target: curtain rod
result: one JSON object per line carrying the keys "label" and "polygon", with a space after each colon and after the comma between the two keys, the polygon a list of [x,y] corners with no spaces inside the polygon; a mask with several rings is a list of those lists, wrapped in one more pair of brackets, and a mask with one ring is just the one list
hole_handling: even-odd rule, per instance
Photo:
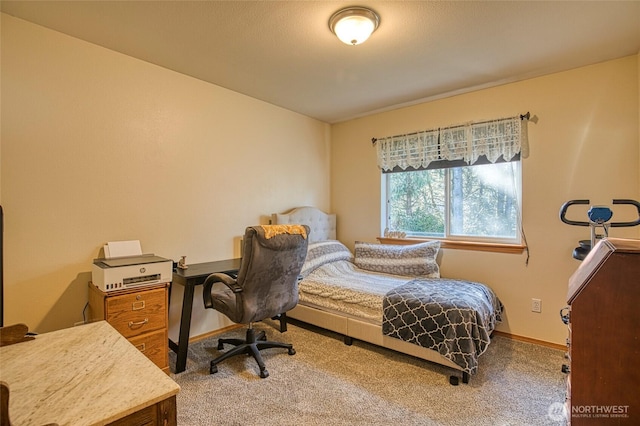
{"label": "curtain rod", "polygon": [[[528,112],[524,114],[520,114],[519,116],[521,120],[529,120],[531,116],[529,111]],[[422,132],[411,132],[413,133],[408,133],[404,134],[391,136],[391,137],[408,136],[416,135]],[[471,123],[474,124],[481,124],[488,123],[494,121],[498,121],[502,119],[495,119],[493,120],[487,120],[476,122]],[[453,128],[466,126],[465,125],[467,124],[460,124],[462,125],[458,125],[443,127],[447,129]],[[373,145],[375,145],[378,139],[374,137],[375,138],[371,138],[371,141]]]}

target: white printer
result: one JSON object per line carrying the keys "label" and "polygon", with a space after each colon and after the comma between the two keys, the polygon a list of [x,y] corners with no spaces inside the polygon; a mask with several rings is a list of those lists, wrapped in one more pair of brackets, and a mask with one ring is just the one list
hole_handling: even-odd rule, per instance
{"label": "white printer", "polygon": [[[173,261],[151,254],[140,254],[139,241],[135,242],[109,243],[105,246],[105,258],[94,259],[92,267],[92,280],[94,285],[104,292],[141,287],[166,282],[172,282]],[[124,246],[124,243],[133,244],[133,251],[126,247],[124,252],[116,253],[117,248]],[[121,256],[111,256],[111,254],[130,254]]]}

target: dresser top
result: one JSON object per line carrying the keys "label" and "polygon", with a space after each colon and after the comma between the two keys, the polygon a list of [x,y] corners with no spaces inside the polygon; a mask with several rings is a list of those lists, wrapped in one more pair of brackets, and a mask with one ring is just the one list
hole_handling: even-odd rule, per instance
{"label": "dresser top", "polygon": [[569,279],[567,300],[570,305],[586,286],[589,281],[607,260],[610,256],[622,253],[633,256],[640,255],[640,240],[613,238],[606,238],[599,241],[582,262],[578,268]]}
{"label": "dresser top", "polygon": [[610,238],[606,238],[605,240],[609,245],[613,251],[628,252],[640,252],[640,240],[634,239]]}
{"label": "dresser top", "polygon": [[180,387],[104,320],[93,323],[38,335],[33,340],[0,348],[0,380],[7,383],[10,392],[9,413],[12,423],[18,425],[39,425],[56,422],[60,425],[100,425],[112,422],[177,394]]}

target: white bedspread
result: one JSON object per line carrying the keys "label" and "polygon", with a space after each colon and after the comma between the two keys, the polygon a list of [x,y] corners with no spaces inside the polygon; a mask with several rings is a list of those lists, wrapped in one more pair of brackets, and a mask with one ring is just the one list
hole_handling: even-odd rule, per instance
{"label": "white bedspread", "polygon": [[343,313],[370,321],[378,324],[382,324],[382,308],[383,298],[388,291],[413,279],[409,277],[390,275],[361,270],[347,259],[324,264],[311,272],[299,284],[299,299],[301,304],[309,304],[322,308]]}

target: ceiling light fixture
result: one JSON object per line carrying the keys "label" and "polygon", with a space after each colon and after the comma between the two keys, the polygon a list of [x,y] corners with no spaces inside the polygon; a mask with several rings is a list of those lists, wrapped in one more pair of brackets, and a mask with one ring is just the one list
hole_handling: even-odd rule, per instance
{"label": "ceiling light fixture", "polygon": [[340,10],[333,14],[329,20],[329,26],[332,32],[345,44],[356,45],[360,44],[367,40],[372,33],[378,28],[380,22],[380,18],[377,13],[370,9],[362,7],[350,7]]}

